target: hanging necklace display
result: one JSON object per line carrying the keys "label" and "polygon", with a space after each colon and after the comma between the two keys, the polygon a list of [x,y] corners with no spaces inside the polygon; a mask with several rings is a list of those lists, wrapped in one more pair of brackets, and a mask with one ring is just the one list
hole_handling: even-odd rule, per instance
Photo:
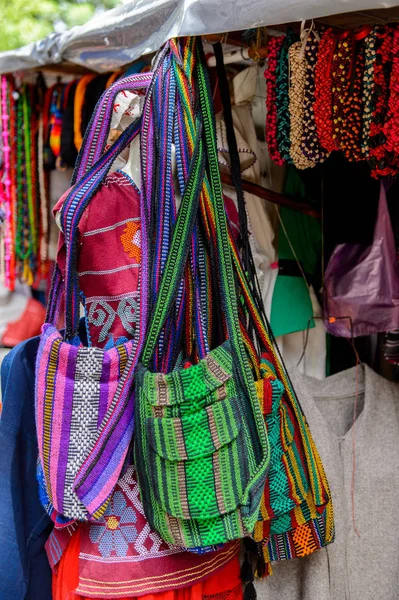
{"label": "hanging necklace display", "polygon": [[292,163],[290,152],[290,124],[289,101],[289,87],[290,83],[289,64],[289,48],[297,39],[292,30],[288,30],[286,37],[281,47],[278,57],[278,65],[276,87],[277,117],[277,134],[278,148],[281,156],[285,162]]}
{"label": "hanging necklace display", "polygon": [[0,92],[1,104],[0,108],[1,112],[1,124],[3,143],[3,166],[2,181],[0,185],[0,192],[2,189],[2,196],[1,201],[4,207],[4,230],[3,234],[4,244],[4,260],[5,278],[4,283],[10,290],[14,290],[15,280],[15,262],[14,239],[14,207],[12,178],[13,174],[12,169],[12,154],[11,150],[12,136],[12,127],[10,111],[10,101],[11,87],[6,76],[1,76],[1,88]]}
{"label": "hanging necklace display", "polygon": [[[40,273],[43,278],[48,278],[49,262],[49,240],[50,232],[49,221],[50,213],[49,190],[49,178],[44,166],[44,119],[42,111],[39,109],[37,120],[37,191],[39,198],[38,202],[40,218],[38,260],[40,263]],[[39,74],[36,84],[38,97],[37,102],[39,107],[43,104],[45,92],[45,84],[42,76]]]}
{"label": "hanging necklace display", "polygon": [[304,53],[308,33],[304,28],[304,24],[302,24],[301,35],[301,41],[295,43],[290,46],[288,54],[289,60],[289,103],[290,125],[290,156],[292,161],[296,168],[303,169],[314,167],[315,163],[306,157],[302,151],[302,141],[305,93],[306,71],[306,61]]}
{"label": "hanging necklace display", "polygon": [[392,53],[393,27],[390,25],[378,28],[375,45],[376,57],[374,69],[374,85],[372,99],[372,114],[369,133],[369,162],[371,169],[372,176],[376,178],[396,175],[398,169],[398,165],[390,164],[389,156],[386,153],[386,137],[383,130],[388,110],[389,88],[389,84],[392,66]]}
{"label": "hanging necklace display", "polygon": [[277,76],[279,55],[285,36],[271,37],[268,46],[267,65],[264,74],[266,81],[266,128],[265,132],[269,155],[276,164],[281,165],[284,163],[279,151],[277,139],[277,96],[276,92],[277,88]]}
{"label": "hanging necklace display", "polygon": [[354,41],[352,63],[352,67],[350,75],[351,82],[349,87],[345,89],[344,93],[342,115],[341,138],[341,148],[348,160],[353,161],[360,161],[364,159],[361,142],[362,137],[363,95],[363,77],[365,66],[365,50],[367,43],[367,37],[371,31],[371,27],[365,26],[354,34]]}
{"label": "hanging necklace display", "polygon": [[333,130],[333,138],[336,149],[340,149],[341,143],[341,129],[343,121],[343,111],[346,92],[350,87],[351,78],[350,78],[352,62],[353,48],[353,37],[350,31],[345,31],[339,38],[334,52],[332,64],[332,108]]}
{"label": "hanging necklace display", "polygon": [[[23,113],[24,97],[23,92],[21,92],[17,101],[16,114],[17,112],[16,129],[17,141],[16,145],[17,157],[17,167],[16,171],[17,185],[17,210],[16,251],[18,262],[19,277],[26,281],[33,281],[30,277],[29,259],[31,254],[31,235],[29,229],[28,195],[26,177],[26,158],[25,135],[24,112]],[[28,123],[25,128],[28,128]]]}
{"label": "hanging necklace display", "polygon": [[318,138],[321,145],[326,151],[331,152],[335,149],[335,143],[333,139],[332,100],[332,64],[336,41],[335,36],[331,28],[321,34],[321,39],[319,43],[316,63],[314,71],[314,83],[315,87],[314,94],[314,115],[317,131]]}
{"label": "hanging necklace display", "polygon": [[374,70],[376,59],[376,53],[377,27],[375,27],[366,39],[365,48],[365,65],[363,79],[363,101],[362,146],[362,151],[365,157],[368,158],[370,149],[369,144],[369,135],[373,110],[374,75]]}
{"label": "hanging necklace display", "polygon": [[384,126],[384,134],[386,138],[386,150],[397,159],[398,154],[399,134],[399,28],[396,28],[393,34],[392,47],[392,68],[389,89],[389,95],[387,116]]}

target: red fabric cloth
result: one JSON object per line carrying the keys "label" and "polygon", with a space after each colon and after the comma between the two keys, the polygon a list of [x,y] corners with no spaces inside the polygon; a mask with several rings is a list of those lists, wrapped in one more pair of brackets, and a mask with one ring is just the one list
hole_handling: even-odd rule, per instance
{"label": "red fabric cloth", "polygon": [[[216,572],[210,572],[208,577],[191,585],[157,593],[145,593],[141,595],[141,600],[242,600],[242,588],[240,580],[240,567],[237,552],[225,565]],[[129,595],[104,595],[100,591],[98,596],[82,596],[76,592],[79,581],[79,556],[81,541],[81,532],[79,528],[72,537],[66,551],[61,559],[57,574],[53,574],[53,600],[99,600],[103,598],[125,600],[131,599],[137,596]]]}
{"label": "red fabric cloth", "polygon": [[[139,490],[133,466],[129,468],[118,483],[102,522],[80,524],[79,583],[76,587],[76,592],[84,596],[96,597],[98,591],[106,592],[112,589],[121,595],[128,590],[130,596],[135,597],[150,592],[154,594],[187,586],[200,581],[219,570],[237,554],[239,546],[238,542],[226,543],[220,551],[201,554],[187,552],[166,543],[160,537],[149,525],[145,517],[139,494]],[[70,552],[67,546],[66,553]]]}

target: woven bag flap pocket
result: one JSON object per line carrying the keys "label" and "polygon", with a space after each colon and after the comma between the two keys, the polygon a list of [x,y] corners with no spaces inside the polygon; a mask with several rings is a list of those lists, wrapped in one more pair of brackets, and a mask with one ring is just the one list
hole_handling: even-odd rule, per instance
{"label": "woven bag flap pocket", "polygon": [[189,405],[189,410],[194,411],[206,405],[206,398],[217,389],[222,388],[232,376],[233,366],[230,343],[226,343],[212,351],[202,360],[197,364],[168,374],[154,373],[147,371],[144,375],[143,392],[148,402],[154,406],[160,406]]}
{"label": "woven bag flap pocket", "polygon": [[232,475],[242,454],[243,446],[239,400],[235,397],[216,402],[193,414],[188,414],[181,418],[147,418],[146,426],[150,450],[149,454],[151,466],[149,471],[152,488],[158,503],[171,516],[184,519],[207,519],[235,510],[240,504],[245,489],[245,480],[235,479]]}
{"label": "woven bag flap pocket", "polygon": [[210,455],[223,446],[231,442],[238,436],[240,429],[240,420],[238,412],[237,399],[230,399],[211,404],[203,409],[180,418],[148,418],[147,423],[147,433],[150,444],[154,451],[168,461],[180,461],[193,460],[199,457]]}

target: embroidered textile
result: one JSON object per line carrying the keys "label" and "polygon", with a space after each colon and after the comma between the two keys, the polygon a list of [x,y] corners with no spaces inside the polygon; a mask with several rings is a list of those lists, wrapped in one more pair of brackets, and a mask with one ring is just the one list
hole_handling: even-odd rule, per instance
{"label": "embroidered textile", "polygon": [[226,544],[222,550],[201,555],[185,552],[180,548],[168,544],[150,527],[145,517],[134,468],[130,466],[116,487],[115,492],[102,521],[94,524],[83,524],[80,529],[79,581],[76,591],[83,596],[97,597],[111,589],[116,596],[141,596],[148,593],[156,593],[190,586],[212,575],[229,563],[238,553],[239,543]]}

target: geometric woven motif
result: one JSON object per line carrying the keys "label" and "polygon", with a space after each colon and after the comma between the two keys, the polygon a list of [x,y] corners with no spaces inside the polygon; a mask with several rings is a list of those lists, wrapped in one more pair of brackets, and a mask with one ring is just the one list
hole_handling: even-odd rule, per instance
{"label": "geometric woven motif", "polygon": [[86,509],[72,490],[75,478],[86,457],[92,442],[97,433],[99,400],[100,396],[100,382],[102,371],[103,351],[96,348],[82,348],[78,354],[75,371],[68,457],[66,467],[64,506],[64,514],[71,518],[85,518],[87,513]]}
{"label": "geometric woven motif", "polygon": [[76,593],[84,597],[107,598],[112,590],[112,598],[129,598],[191,586],[209,576],[217,569],[221,568],[237,555],[239,543],[225,544],[221,550],[209,554],[201,555],[185,552],[180,548],[168,544],[150,527],[145,517],[138,487],[136,469],[131,465],[117,483],[115,491],[102,520],[95,523],[85,523],[81,525],[80,568],[79,584]]}
{"label": "geometric woven motif", "polygon": [[[134,339],[135,329],[139,318],[138,311],[138,302],[136,298],[132,297],[117,298],[116,300],[112,298],[102,299],[100,296],[91,302],[87,318],[90,325],[100,328],[98,335],[98,341],[101,343],[106,341],[110,337],[110,333],[113,328],[116,319],[119,318],[122,325],[123,331],[128,339]],[[89,306],[88,302],[85,303]]]}

